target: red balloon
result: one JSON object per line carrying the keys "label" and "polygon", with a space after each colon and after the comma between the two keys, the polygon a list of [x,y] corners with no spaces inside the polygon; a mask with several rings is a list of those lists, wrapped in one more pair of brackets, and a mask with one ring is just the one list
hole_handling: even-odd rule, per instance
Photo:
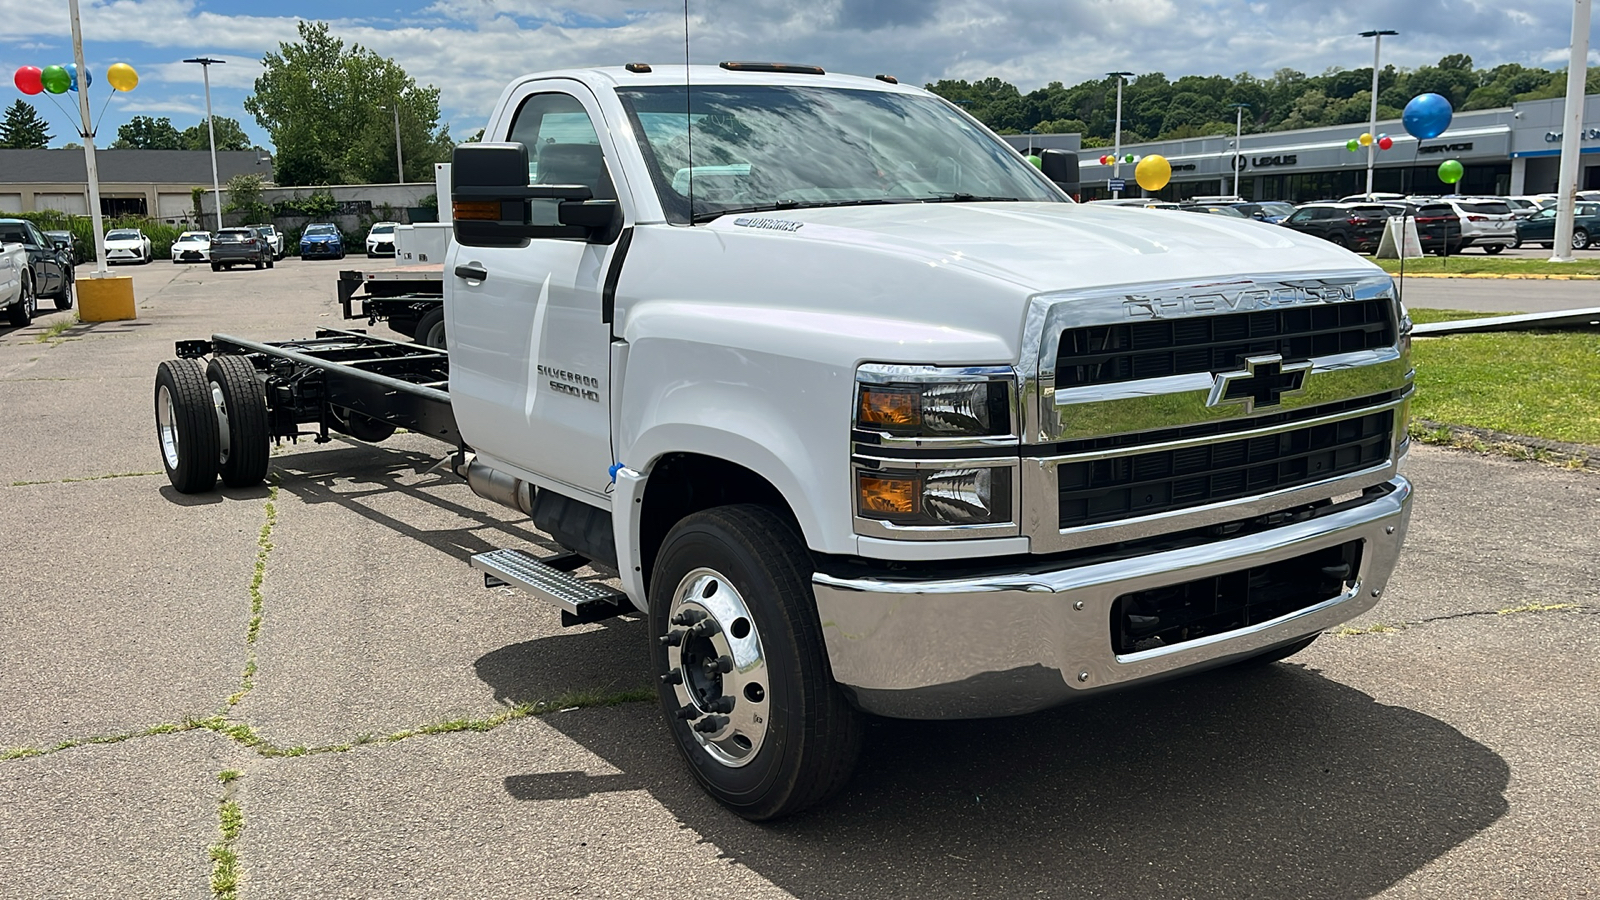
{"label": "red balloon", "polygon": [[42,70],[34,66],[22,66],[17,69],[14,78],[15,85],[23,93],[29,95],[37,95],[43,91],[43,86],[41,80]]}
{"label": "red balloon", "polygon": [[1381,150],[1388,150],[1392,148],[1394,142],[1392,138],[1387,137],[1383,137],[1378,140],[1378,145]]}

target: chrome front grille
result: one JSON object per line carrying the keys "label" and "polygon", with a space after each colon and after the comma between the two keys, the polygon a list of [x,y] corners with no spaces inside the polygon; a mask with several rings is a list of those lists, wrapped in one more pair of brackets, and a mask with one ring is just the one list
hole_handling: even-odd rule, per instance
{"label": "chrome front grille", "polygon": [[[1022,478],[1023,530],[1039,554],[1246,520],[1382,483],[1393,477],[1403,448],[1412,370],[1388,276],[1367,271],[1313,278],[1250,279],[1223,283],[1150,285],[1036,297],[1024,339],[1037,356],[1038,377],[1025,388],[1027,422]],[[1256,404],[1230,402],[1229,381],[1278,371],[1277,359],[1305,374],[1292,391],[1261,390]]]}

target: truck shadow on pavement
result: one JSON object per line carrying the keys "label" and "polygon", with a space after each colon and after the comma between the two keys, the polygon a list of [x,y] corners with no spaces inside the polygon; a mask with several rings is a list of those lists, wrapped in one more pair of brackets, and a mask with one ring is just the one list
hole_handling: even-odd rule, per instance
{"label": "truck shadow on pavement", "polygon": [[[1225,670],[1019,718],[936,723],[873,719],[858,774],[838,799],[801,817],[757,826],[729,814],[699,791],[651,707],[648,715],[556,715],[543,720],[621,771],[616,776],[561,772],[510,775],[507,793],[522,801],[570,799],[607,791],[648,791],[684,824],[731,858],[799,897],[1090,896],[1097,897],[1360,898],[1380,892],[1483,830],[1507,811],[1508,765],[1499,755],[1438,720],[1409,709],[1376,703],[1370,696],[1296,664]],[[524,673],[562,637],[511,645],[477,660],[477,673],[506,700],[523,702],[543,695]]]}

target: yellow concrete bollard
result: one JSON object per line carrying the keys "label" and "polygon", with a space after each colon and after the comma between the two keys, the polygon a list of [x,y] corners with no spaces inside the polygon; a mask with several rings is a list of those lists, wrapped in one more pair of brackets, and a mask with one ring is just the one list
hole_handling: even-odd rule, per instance
{"label": "yellow concrete bollard", "polygon": [[129,276],[115,276],[95,277],[91,276],[77,281],[76,287],[80,321],[91,322],[136,319],[133,279]]}

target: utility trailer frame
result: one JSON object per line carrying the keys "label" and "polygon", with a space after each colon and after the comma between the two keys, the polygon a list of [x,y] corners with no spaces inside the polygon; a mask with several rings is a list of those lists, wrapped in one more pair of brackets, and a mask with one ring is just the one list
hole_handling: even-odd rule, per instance
{"label": "utility trailer frame", "polygon": [[[380,441],[402,427],[464,450],[447,391],[449,359],[445,352],[417,344],[373,336],[359,330],[319,329],[314,338],[262,343],[219,333],[207,340],[179,341],[175,347],[180,358],[198,360],[209,354],[242,356],[252,364],[265,392],[269,436],[275,441],[313,435],[318,442],[327,442],[330,429],[368,442]],[[315,425],[315,431],[301,430],[305,424]]]}

